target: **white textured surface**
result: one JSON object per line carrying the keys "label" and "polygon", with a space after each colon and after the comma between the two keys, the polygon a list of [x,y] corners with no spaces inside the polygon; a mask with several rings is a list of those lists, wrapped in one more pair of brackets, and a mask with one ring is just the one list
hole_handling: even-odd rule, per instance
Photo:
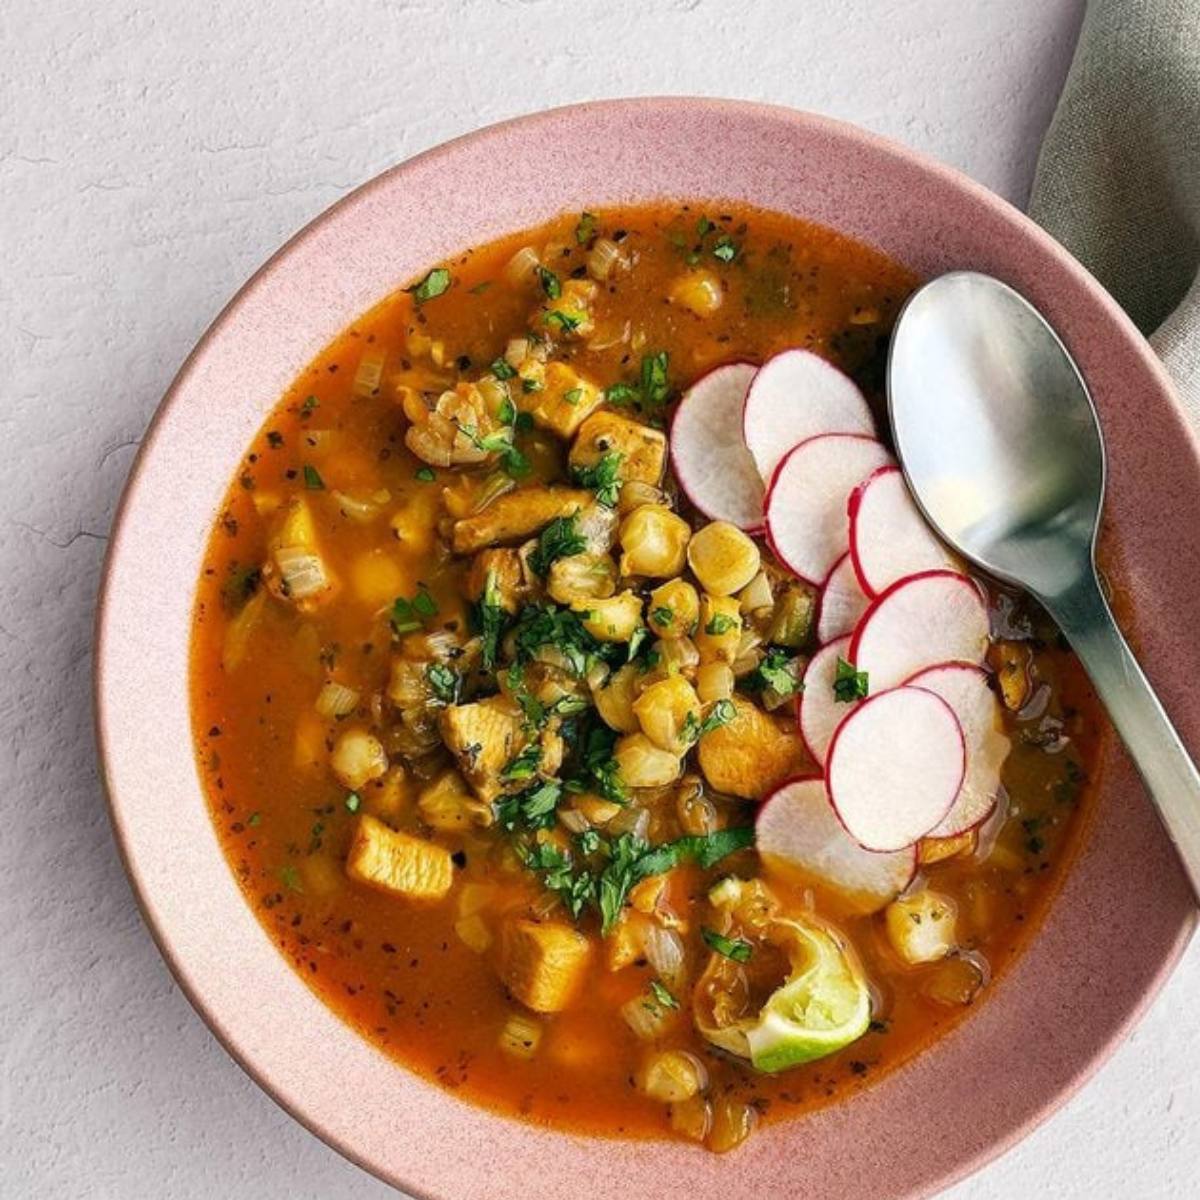
{"label": "white textured surface", "polygon": [[[182,357],[239,283],[289,234],[354,185],[409,154],[487,122],[552,104],[620,94],[705,93],[776,101],[849,118],[947,160],[1019,203],[1067,63],[1082,4],[1073,0],[538,0],[162,3],[4,0],[0,15],[0,413],[5,443],[0,561],[0,1193],[6,1199],[366,1198],[395,1194],[337,1157],[287,1118],[229,1061],[174,986],[140,922],[109,834],[94,767],[88,694],[91,609],[106,531],[138,437]],[[1194,1194],[1200,1157],[1200,1016],[1200,952],[1195,948],[1140,1030],[1082,1094],[1017,1150],[950,1193],[956,1200],[1026,1197],[1180,1197]]]}

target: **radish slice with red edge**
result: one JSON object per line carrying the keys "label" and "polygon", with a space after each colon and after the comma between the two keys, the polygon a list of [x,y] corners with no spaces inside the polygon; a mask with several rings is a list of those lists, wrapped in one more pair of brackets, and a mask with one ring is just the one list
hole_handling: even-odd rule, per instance
{"label": "radish slice with red edge", "polygon": [[727,521],[746,531],[762,529],[764,489],[757,467],[739,435],[742,406],[757,368],[750,363],[736,362],[720,366],[706,373],[683,394],[673,418],[670,431],[670,454],[675,476],[691,503],[708,519]]}
{"label": "radish slice with red edge", "polygon": [[1001,730],[1001,708],[997,697],[989,685],[987,671],[968,663],[948,663],[926,669],[910,679],[908,685],[923,688],[940,696],[953,710],[962,728],[966,749],[966,772],[958,797],[948,814],[930,833],[930,837],[953,837],[970,831],[986,820],[995,807],[1001,784],[1001,770],[1011,748],[1010,740]]}
{"label": "radish slice with red edge", "polygon": [[941,570],[921,573],[896,582],[875,600],[859,622],[852,639],[849,658],[860,671],[867,671],[872,694],[894,687],[927,667],[953,660],[981,664],[988,646],[989,622],[984,598],[975,583],[958,572]]}
{"label": "radish slice with red edge", "polygon": [[834,810],[849,835],[864,849],[881,852],[899,851],[932,832],[948,814],[959,793],[965,770],[964,733],[952,709],[940,696],[919,687],[900,687],[868,697],[838,726],[827,754],[827,787]]}
{"label": "radish slice with red edge", "polygon": [[858,581],[867,595],[876,596],[899,579],[928,570],[955,568],[956,562],[950,551],[937,539],[912,499],[902,473],[898,467],[888,466],[879,469],[856,488],[849,501],[850,555]]}
{"label": "radish slice with red edge", "polygon": [[837,699],[834,687],[839,659],[844,659],[848,655],[851,638],[847,635],[823,647],[814,654],[805,671],[802,689],[798,697],[798,723],[803,742],[817,765],[824,765],[829,745],[838,726],[857,705],[857,701],[842,702]]}
{"label": "radish slice with red edge", "polygon": [[892,461],[887,451],[877,440],[858,434],[824,434],[795,446],[781,461],[768,488],[766,502],[766,522],[768,537],[777,557],[798,576],[819,586],[848,547],[847,499],[857,484],[879,467]]}
{"label": "radish slice with red edge", "polygon": [[783,351],[767,360],[757,372],[746,396],[742,425],[744,441],[764,481],[769,481],[778,465],[792,447],[812,437],[832,433],[854,433],[875,437],[875,423],[863,394],[848,376],[812,351],[797,348]]}
{"label": "radish slice with red edge", "polygon": [[848,552],[834,566],[820,593],[817,632],[818,641],[824,645],[852,632],[861,617],[870,605],[870,600],[860,585]]}
{"label": "radish slice with red edge", "polygon": [[805,778],[786,781],[770,794],[758,812],[755,827],[756,848],[769,869],[777,869],[785,878],[794,875],[802,882],[822,885],[839,895],[854,910],[865,914],[879,910],[907,888],[917,869],[916,846],[889,853],[878,853],[862,849],[847,833],[833,811],[822,778]]}

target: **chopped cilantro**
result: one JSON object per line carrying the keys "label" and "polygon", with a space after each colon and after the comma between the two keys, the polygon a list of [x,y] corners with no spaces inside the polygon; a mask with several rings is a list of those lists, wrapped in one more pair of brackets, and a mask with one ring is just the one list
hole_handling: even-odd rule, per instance
{"label": "chopped cilantro", "polygon": [[[543,383],[536,379],[522,377],[522,391],[526,394],[531,394],[543,390]],[[519,414],[523,416],[529,416],[529,414]]]}
{"label": "chopped cilantro", "polygon": [[317,469],[309,464],[305,464],[302,469],[305,486],[308,490],[324,490],[325,486],[322,478]]}
{"label": "chopped cilantro", "polygon": [[544,577],[548,574],[551,564],[559,558],[571,556],[583,552],[588,544],[578,529],[577,516],[554,518],[544,529],[539,536],[536,548],[529,554],[528,561],[531,568],[539,575]]}
{"label": "chopped cilantro", "polygon": [[428,664],[425,672],[426,678],[435,699],[446,705],[454,705],[457,701],[461,680],[457,672],[452,668],[442,663],[435,663]]}
{"label": "chopped cilantro", "polygon": [[597,219],[592,213],[584,211],[581,215],[575,229],[575,237],[577,244],[584,245],[596,235]]}
{"label": "chopped cilantro", "polygon": [[391,615],[392,628],[396,634],[403,634],[417,631],[421,628],[424,620],[436,615],[438,610],[436,603],[428,593],[423,590],[410,600],[399,596],[394,602]]}
{"label": "chopped cilantro", "polygon": [[665,628],[670,626],[674,619],[674,612],[669,606],[656,606],[651,613],[651,621],[658,626]]}
{"label": "chopped cilantro", "polygon": [[541,761],[542,753],[540,743],[535,740],[530,742],[519,751],[502,769],[500,773],[500,779],[504,782],[515,782],[530,779],[537,773]]}
{"label": "chopped cilantro", "polygon": [[618,451],[608,451],[597,462],[589,466],[577,466],[573,468],[573,478],[580,486],[594,491],[597,502],[608,508],[615,508],[618,500],[621,487],[619,472],[623,456]]}
{"label": "chopped cilantro", "polygon": [[640,858],[638,869],[640,878],[664,873],[685,862],[693,861],[703,868],[709,868],[728,855],[752,845],[754,841],[754,831],[752,826],[741,826],[717,831],[706,835],[686,836],[646,851]]}
{"label": "chopped cilantro", "polygon": [[794,672],[797,660],[790,658],[786,651],[777,647],[770,647],[756,670],[745,678],[745,686],[752,691],[772,690],[778,697],[785,698],[794,694],[801,690],[801,684]]}
{"label": "chopped cilantro", "polygon": [[549,300],[557,300],[561,295],[561,284],[557,275],[546,267],[539,265],[536,269],[536,273],[544,294]]}
{"label": "chopped cilantro", "polygon": [[715,230],[718,227],[704,215],[697,221],[697,236],[704,238],[709,233]]}
{"label": "chopped cilantro", "polygon": [[635,387],[627,383],[619,382],[608,387],[605,391],[605,397],[608,403],[616,407],[622,407],[627,406],[637,401],[639,393]]}
{"label": "chopped cilantro", "polygon": [[667,401],[670,391],[668,379],[669,357],[667,351],[661,351],[643,357],[640,374],[640,387],[643,404],[651,409],[663,406]]}
{"label": "chopped cilantro", "polygon": [[303,418],[309,415],[319,406],[319,399],[314,395],[308,395],[301,404],[300,409],[300,414]]}
{"label": "chopped cilantro", "polygon": [[425,466],[416,470],[415,477],[418,481],[425,482],[434,482],[436,478],[435,472],[431,467]]}
{"label": "chopped cilantro", "polygon": [[740,938],[732,939],[721,934],[707,927],[701,926],[701,935],[706,944],[714,951],[733,961],[740,963],[746,963],[751,958],[753,951],[751,943]]}
{"label": "chopped cilantro", "polygon": [[854,665],[839,656],[837,660],[835,678],[833,685],[835,702],[850,703],[866,697],[869,693],[869,677],[866,671],[857,671]]}
{"label": "chopped cilantro", "polygon": [[259,826],[261,823],[262,818],[260,812],[256,810],[250,814],[246,821],[247,826],[253,828]]}
{"label": "chopped cilantro", "polygon": [[573,407],[577,406],[581,402],[584,393],[582,387],[574,387],[564,392],[562,398],[564,402]]}
{"label": "chopped cilantro", "polygon": [[738,252],[738,247],[728,235],[722,235],[717,241],[712,251],[714,257],[725,263],[731,262],[736,256]]}
{"label": "chopped cilantro", "polygon": [[578,678],[584,676],[600,652],[600,646],[584,627],[576,614],[551,604],[543,605],[530,604],[521,609],[515,629],[515,642],[517,658],[522,664],[531,661],[541,647],[552,646],[565,657],[573,674]]}
{"label": "chopped cilantro", "polygon": [[473,608],[473,622],[481,637],[481,664],[487,670],[492,670],[496,663],[500,640],[503,635],[506,619],[506,613],[500,597],[495,569],[489,569],[486,574],[484,586],[480,600]]}
{"label": "chopped cilantro", "polygon": [[493,375],[499,380],[503,381],[513,378],[517,373],[516,369],[509,364],[503,357],[498,357],[492,363],[490,369]]}
{"label": "chopped cilantro", "polygon": [[679,1009],[679,1002],[673,995],[658,979],[650,981],[650,991],[658,1005],[665,1009]]}
{"label": "chopped cilantro", "polygon": [[361,806],[361,798],[358,793],[353,791],[348,793],[344,800],[344,805],[347,811],[353,814],[358,812]]}
{"label": "chopped cilantro", "polygon": [[726,699],[716,701],[707,717],[700,724],[697,737],[702,737],[706,734],[731,722],[736,716],[736,708],[730,700]]}
{"label": "chopped cilantro", "polygon": [[543,873],[543,884],[549,890],[558,894],[571,916],[577,920],[594,895],[594,880],[588,871],[574,872],[569,858],[565,852],[551,843],[517,848],[524,864],[529,869]]}
{"label": "chopped cilantro", "polygon": [[432,270],[417,284],[405,290],[413,294],[417,303],[423,303],[439,296],[446,292],[451,284],[451,273],[445,268],[438,267]]}
{"label": "chopped cilantro", "polygon": [[511,478],[519,479],[529,475],[531,468],[528,460],[513,442],[513,430],[509,429],[481,438],[474,427],[459,423],[458,428],[476,448],[486,453],[498,453],[501,467]]}
{"label": "chopped cilantro", "polygon": [[300,878],[298,870],[294,865],[289,864],[279,868],[279,876],[284,885],[289,891],[302,894],[304,890]]}
{"label": "chopped cilantro", "polygon": [[582,323],[584,317],[556,309],[545,311],[543,318],[543,322],[548,325],[553,325],[566,335],[575,331]]}
{"label": "chopped cilantro", "polygon": [[713,615],[705,626],[705,633],[712,636],[721,636],[729,632],[739,624],[738,620],[730,615],[718,612]]}

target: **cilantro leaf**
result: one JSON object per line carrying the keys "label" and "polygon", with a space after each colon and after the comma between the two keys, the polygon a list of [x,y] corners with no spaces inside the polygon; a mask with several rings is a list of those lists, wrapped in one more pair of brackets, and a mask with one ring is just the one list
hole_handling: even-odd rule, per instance
{"label": "cilantro leaf", "polygon": [[574,467],[572,472],[574,481],[582,487],[592,490],[595,494],[597,502],[607,508],[616,508],[621,488],[619,473],[623,455],[617,451],[608,451],[593,465]]}
{"label": "cilantro leaf", "polygon": [[439,267],[433,269],[417,284],[405,290],[414,295],[414,299],[419,303],[423,303],[439,296],[446,292],[451,284],[451,273],[445,268]]}
{"label": "cilantro leaf", "polygon": [[869,696],[869,676],[867,672],[856,670],[854,665],[839,656],[836,665],[836,672],[833,688],[835,702],[850,703]]}
{"label": "cilantro leaf", "polygon": [[546,576],[552,563],[558,559],[581,553],[586,549],[587,542],[578,529],[577,516],[554,518],[542,531],[536,547],[529,555],[529,566],[540,576]]}
{"label": "cilantro leaf", "polygon": [[701,926],[701,935],[706,944],[716,952],[733,961],[740,963],[746,963],[752,957],[753,947],[748,941],[740,938],[732,939],[709,928]]}
{"label": "cilantro leaf", "polygon": [[435,699],[445,705],[452,705],[457,702],[461,680],[457,671],[443,663],[434,662],[428,665],[425,672],[426,678]]}

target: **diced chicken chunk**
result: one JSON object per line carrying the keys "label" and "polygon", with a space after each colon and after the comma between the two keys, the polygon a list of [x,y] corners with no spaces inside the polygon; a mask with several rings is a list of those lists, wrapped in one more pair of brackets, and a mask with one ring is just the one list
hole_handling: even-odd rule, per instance
{"label": "diced chicken chunk", "polygon": [[444,743],[457,760],[463,776],[481,800],[489,803],[504,790],[500,777],[501,771],[516,755],[521,746],[522,718],[519,707],[504,696],[495,696],[479,702],[446,707],[439,716],[439,727]]}
{"label": "diced chicken chunk", "polygon": [[501,979],[515,998],[535,1011],[546,1013],[557,1012],[566,1008],[579,988],[590,957],[591,945],[587,938],[571,926],[558,922],[518,919],[507,924],[504,930],[501,961]]}
{"label": "diced chicken chunk", "polygon": [[517,542],[537,532],[555,518],[569,516],[582,510],[591,500],[591,494],[582,490],[534,485],[516,490],[498,498],[481,513],[455,522],[453,529],[453,549],[456,554],[467,554],[495,544]]}
{"label": "diced chicken chunk", "polygon": [[434,843],[394,830],[376,818],[363,814],[358,821],[346,861],[346,871],[350,878],[377,889],[415,900],[437,900],[446,895],[452,885],[453,867],[450,852]]}
{"label": "diced chicken chunk", "polygon": [[483,596],[489,573],[494,577],[495,593],[500,603],[508,613],[515,614],[526,600],[531,589],[530,582],[519,552],[511,548],[489,548],[479,552],[473,559],[465,581],[466,592],[469,599],[478,602]]}
{"label": "diced chicken chunk", "polygon": [[519,403],[530,414],[537,425],[554,433],[561,438],[568,440],[603,401],[603,393],[593,382],[563,363],[555,361],[545,365],[541,390],[521,395]]}
{"label": "diced chicken chunk", "polygon": [[937,961],[947,956],[955,948],[956,938],[957,912],[955,902],[950,898],[929,890],[923,890],[912,895],[893,901],[885,911],[885,922],[889,939],[894,950],[905,962],[913,965]]}
{"label": "diced chicken chunk", "polygon": [[612,411],[604,410],[594,414],[581,424],[569,454],[569,464],[573,469],[594,466],[607,454],[615,452],[620,455],[618,477],[623,481],[635,481],[657,486],[662,478],[666,458],[667,444],[663,433]]}
{"label": "diced chicken chunk", "polygon": [[773,719],[744,697],[735,695],[731,701],[737,711],[734,719],[704,735],[700,740],[698,754],[700,767],[709,784],[716,791],[748,799],[761,799],[783,780],[800,772],[807,762],[807,754],[798,736],[784,731]]}

